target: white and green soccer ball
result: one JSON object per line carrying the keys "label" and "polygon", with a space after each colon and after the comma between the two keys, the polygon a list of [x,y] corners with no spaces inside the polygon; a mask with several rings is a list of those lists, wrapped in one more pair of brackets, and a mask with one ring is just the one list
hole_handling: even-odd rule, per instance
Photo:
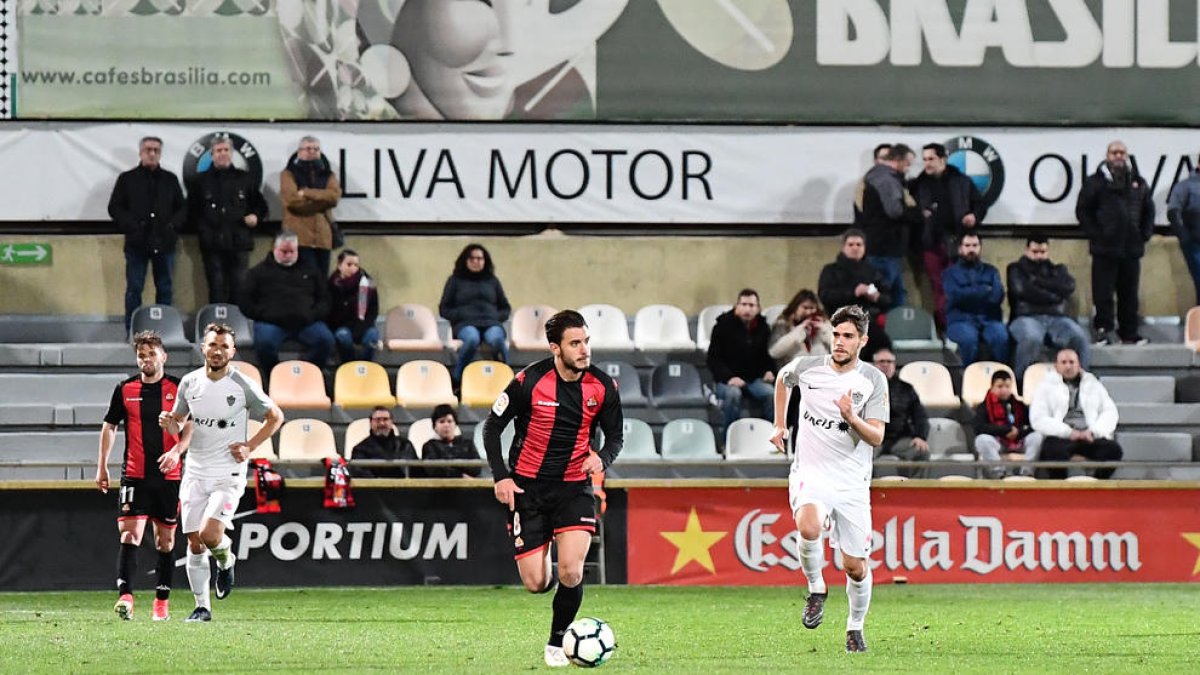
{"label": "white and green soccer ball", "polygon": [[617,646],[614,634],[609,624],[601,619],[588,617],[578,619],[568,626],[563,638],[563,650],[572,664],[582,667],[596,667],[602,665],[612,657]]}

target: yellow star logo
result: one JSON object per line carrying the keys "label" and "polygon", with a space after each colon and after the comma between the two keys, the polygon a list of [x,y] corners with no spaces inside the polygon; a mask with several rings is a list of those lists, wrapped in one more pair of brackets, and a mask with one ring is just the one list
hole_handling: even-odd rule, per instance
{"label": "yellow star logo", "polygon": [[711,547],[727,535],[727,532],[703,531],[696,509],[692,507],[683,532],[659,532],[662,536],[678,549],[671,573],[673,575],[690,562],[694,561],[711,573],[716,574],[710,551]]}
{"label": "yellow star logo", "polygon": [[[1192,545],[1199,549],[1200,549],[1200,533],[1181,533],[1182,536]],[[1192,576],[1195,576],[1200,573],[1200,557],[1199,555],[1193,569]]]}

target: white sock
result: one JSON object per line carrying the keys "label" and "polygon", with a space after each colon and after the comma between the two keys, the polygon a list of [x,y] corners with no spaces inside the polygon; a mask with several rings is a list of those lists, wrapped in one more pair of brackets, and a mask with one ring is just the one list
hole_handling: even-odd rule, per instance
{"label": "white sock", "polygon": [[189,585],[195,597],[197,607],[211,608],[209,594],[210,570],[207,553],[194,554],[189,549],[187,556],[186,568]]}
{"label": "white sock", "polygon": [[862,630],[869,607],[873,584],[873,576],[867,560],[863,563],[867,565],[866,574],[861,581],[856,581],[847,575],[847,594],[849,601],[849,615],[847,621],[847,631],[854,630]]}
{"label": "white sock", "polygon": [[227,535],[223,535],[221,540],[217,547],[209,549],[217,565],[221,569],[227,569],[232,566],[237,561],[231,550],[231,540]]}
{"label": "white sock", "polygon": [[802,569],[808,582],[808,589],[810,593],[826,593],[827,591],[822,572],[824,561],[822,545],[822,540],[819,536],[816,540],[809,540],[801,537],[799,546]]}

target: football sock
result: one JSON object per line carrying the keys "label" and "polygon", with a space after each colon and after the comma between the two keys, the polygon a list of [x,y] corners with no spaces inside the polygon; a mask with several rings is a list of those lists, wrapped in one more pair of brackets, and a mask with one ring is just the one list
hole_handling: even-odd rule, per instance
{"label": "football sock", "polygon": [[186,568],[189,585],[195,598],[197,607],[211,608],[209,593],[210,569],[206,553],[195,554],[188,550]]}
{"label": "football sock", "polygon": [[222,535],[222,539],[218,545],[210,550],[211,553],[218,567],[222,569],[226,569],[234,564],[237,561],[231,552],[231,539],[226,535]]}
{"label": "football sock", "polygon": [[583,585],[582,581],[574,587],[567,587],[560,581],[552,602],[553,613],[550,638],[548,644],[552,646],[561,647],[564,633],[575,617],[582,603],[583,595]]}
{"label": "football sock", "polygon": [[816,540],[800,539],[800,555],[802,568],[808,583],[808,589],[810,593],[827,593],[822,571],[824,561],[822,547],[822,540],[819,536]]}
{"label": "football sock", "polygon": [[138,545],[133,544],[121,543],[118,556],[117,584],[118,592],[122,595],[131,593],[131,582],[136,571],[136,558]]}
{"label": "football sock", "polygon": [[172,552],[168,551],[167,552],[157,551],[156,572],[156,599],[165,600],[169,598],[172,582],[173,572],[175,564]]}
{"label": "football sock", "polygon": [[847,630],[862,630],[871,599],[873,579],[868,560],[866,574],[861,581],[855,581],[847,575],[847,594],[849,601],[849,615],[847,621]]}

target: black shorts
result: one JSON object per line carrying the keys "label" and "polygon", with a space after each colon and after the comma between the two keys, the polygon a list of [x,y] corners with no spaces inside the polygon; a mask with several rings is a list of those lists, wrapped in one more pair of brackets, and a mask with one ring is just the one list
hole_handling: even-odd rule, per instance
{"label": "black shorts", "polygon": [[555,534],[576,530],[594,533],[596,529],[595,501],[591,482],[572,483],[533,479],[514,475],[513,479],[524,492],[515,494],[515,510],[510,512],[508,527],[515,549],[514,558],[521,558],[544,549]]}
{"label": "black shorts", "polygon": [[130,518],[149,518],[166,527],[175,527],[178,522],[180,481],[133,479],[122,479],[119,493],[118,520]]}

